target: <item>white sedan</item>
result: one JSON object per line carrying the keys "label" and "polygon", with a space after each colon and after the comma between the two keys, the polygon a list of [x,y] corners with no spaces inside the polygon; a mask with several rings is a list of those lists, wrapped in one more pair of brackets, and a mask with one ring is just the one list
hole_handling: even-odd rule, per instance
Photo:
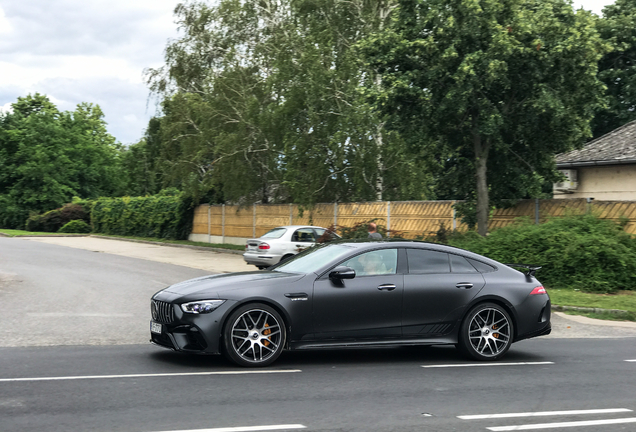
{"label": "white sedan", "polygon": [[266,268],[299,253],[315,244],[322,236],[325,241],[331,240],[340,236],[322,227],[312,226],[294,225],[274,228],[259,238],[247,240],[243,257],[247,264],[254,265],[260,269]]}

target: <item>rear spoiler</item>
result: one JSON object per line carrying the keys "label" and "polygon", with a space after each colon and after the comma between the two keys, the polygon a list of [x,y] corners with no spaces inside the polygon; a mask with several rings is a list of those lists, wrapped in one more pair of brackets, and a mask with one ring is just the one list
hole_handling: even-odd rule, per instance
{"label": "rear spoiler", "polygon": [[524,264],[503,264],[510,267],[518,267],[527,269],[526,277],[527,276],[534,277],[537,270],[541,269],[542,267],[541,266]]}

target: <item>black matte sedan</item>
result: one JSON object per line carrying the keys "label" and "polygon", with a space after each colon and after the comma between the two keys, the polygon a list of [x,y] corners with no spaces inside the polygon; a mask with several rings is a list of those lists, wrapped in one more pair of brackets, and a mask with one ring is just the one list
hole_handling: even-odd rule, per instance
{"label": "black matte sedan", "polygon": [[513,342],[550,333],[550,298],[534,275],[537,267],[527,266],[525,272],[516,270],[520,265],[506,265],[461,249],[429,243],[405,241],[374,242],[330,244],[313,248],[281,264],[262,271],[207,276],[175,284],[155,294],[151,301],[151,341],[160,346],[183,352],[226,355],[231,361],[243,366],[264,366],[274,362],[284,349],[298,349],[416,345],[453,344],[468,357],[478,360],[497,360],[507,352]]}

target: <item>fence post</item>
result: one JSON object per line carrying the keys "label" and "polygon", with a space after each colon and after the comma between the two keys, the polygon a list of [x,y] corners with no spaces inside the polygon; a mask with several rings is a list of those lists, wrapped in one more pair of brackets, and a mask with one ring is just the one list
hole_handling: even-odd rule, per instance
{"label": "fence post", "polygon": [[208,228],[208,243],[211,243],[211,206],[212,205],[208,204],[208,224],[207,222]]}
{"label": "fence post", "polygon": [[390,237],[391,225],[391,210],[390,212],[391,207],[391,203],[389,200],[387,203],[387,237]]}
{"label": "fence post", "polygon": [[256,238],[256,203],[254,203],[253,206],[253,233],[252,237],[255,238]]}
{"label": "fence post", "polygon": [[536,200],[535,198],[535,224],[537,225],[539,224],[540,216],[540,205],[538,197]]}
{"label": "fence post", "polygon": [[225,243],[225,204],[223,204],[222,207],[222,242]]}
{"label": "fence post", "polygon": [[289,225],[293,225],[293,205],[291,202],[289,205]]}
{"label": "fence post", "polygon": [[456,201],[452,201],[452,206],[451,204],[452,212],[452,228],[454,232],[456,229],[456,212],[455,205]]}
{"label": "fence post", "polygon": [[337,219],[338,211],[338,204],[336,201],[334,204],[334,230],[338,229],[337,228],[337,223],[338,217]]}

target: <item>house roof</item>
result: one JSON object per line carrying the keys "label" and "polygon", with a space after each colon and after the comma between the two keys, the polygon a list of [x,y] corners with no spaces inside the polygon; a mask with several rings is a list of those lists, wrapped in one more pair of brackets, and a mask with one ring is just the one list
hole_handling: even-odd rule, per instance
{"label": "house roof", "polygon": [[599,165],[636,164],[636,121],[632,121],[598,138],[591,141],[582,148],[568,152],[556,155],[556,163],[558,168],[577,167]]}

